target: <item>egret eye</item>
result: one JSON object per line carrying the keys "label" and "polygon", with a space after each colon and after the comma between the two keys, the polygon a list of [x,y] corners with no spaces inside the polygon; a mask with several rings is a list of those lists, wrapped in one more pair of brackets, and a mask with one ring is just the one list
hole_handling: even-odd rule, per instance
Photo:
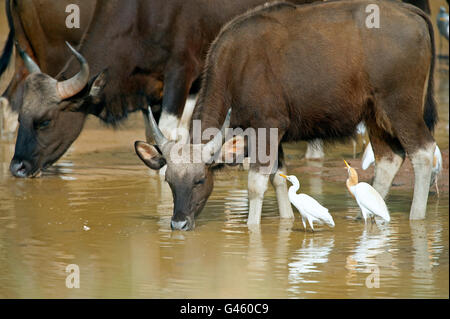
{"label": "egret eye", "polygon": [[37,129],[41,130],[46,128],[50,125],[51,121],[52,120],[46,120],[41,122],[37,125]]}

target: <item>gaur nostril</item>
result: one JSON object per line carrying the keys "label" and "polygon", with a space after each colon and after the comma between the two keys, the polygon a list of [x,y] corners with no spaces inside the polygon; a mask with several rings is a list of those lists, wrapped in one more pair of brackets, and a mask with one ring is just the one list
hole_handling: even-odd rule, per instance
{"label": "gaur nostril", "polygon": [[29,169],[24,161],[18,161],[16,162],[12,162],[10,168],[11,173],[15,176],[18,177],[26,177]]}
{"label": "gaur nostril", "polygon": [[173,221],[172,219],[171,224],[171,228],[174,230],[187,230],[188,228],[188,222],[187,220],[181,221]]}

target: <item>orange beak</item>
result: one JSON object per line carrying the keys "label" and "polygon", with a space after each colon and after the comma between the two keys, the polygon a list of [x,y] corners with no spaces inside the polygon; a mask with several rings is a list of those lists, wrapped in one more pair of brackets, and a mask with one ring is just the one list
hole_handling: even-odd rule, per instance
{"label": "orange beak", "polygon": [[287,176],[283,174],[279,174],[280,176],[286,179],[287,179]]}

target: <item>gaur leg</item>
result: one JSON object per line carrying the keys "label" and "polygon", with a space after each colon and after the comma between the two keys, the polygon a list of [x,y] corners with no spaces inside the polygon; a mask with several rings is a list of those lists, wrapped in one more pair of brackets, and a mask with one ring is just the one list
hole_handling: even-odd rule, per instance
{"label": "gaur leg", "polygon": [[247,224],[258,224],[260,223],[264,194],[267,189],[267,186],[269,178],[269,174],[264,174],[259,171],[259,167],[255,164],[251,164],[250,169],[248,175],[248,186],[249,208],[249,212]]}
{"label": "gaur leg", "polygon": [[270,178],[272,184],[276,192],[278,205],[279,208],[280,218],[294,218],[292,207],[288,197],[288,190],[287,183],[286,179],[280,176],[279,174],[286,174],[286,168],[284,162],[284,158],[281,143],[278,152],[278,168],[275,174],[271,175]]}
{"label": "gaur leg", "polygon": [[[410,94],[404,94],[410,98],[401,101],[397,100],[397,102],[389,111],[389,116],[391,124],[404,150],[405,150],[413,165],[415,178],[414,183],[414,194],[410,214],[410,219],[424,219],[426,214],[426,207],[428,198],[432,168],[433,157],[436,144],[431,133],[425,123],[422,112],[414,112],[414,110],[423,110],[422,106],[423,102],[421,98],[412,99]],[[408,105],[411,116],[404,116],[409,114],[399,105]],[[416,113],[421,118],[417,119],[412,118]]]}
{"label": "gaur leg", "polygon": [[[249,214],[248,220],[248,224],[259,224],[261,216],[264,194],[267,188],[269,177],[275,173],[278,156],[278,152],[283,134],[278,131],[276,136],[273,136],[271,129],[266,129],[264,134],[266,134],[266,147],[263,151],[260,144],[262,136],[259,128],[255,142],[258,141],[256,145],[249,144],[250,152],[250,158],[251,162],[248,177]],[[254,155],[253,153],[252,149],[258,150]],[[269,150],[269,155],[267,155],[267,150]]]}
{"label": "gaur leg", "polygon": [[164,87],[164,92],[162,106],[162,113],[158,125],[162,132],[168,139],[176,139],[176,129],[177,129],[182,111],[187,99],[188,94],[193,81],[194,80],[193,73],[189,67],[181,66],[175,62],[165,74]]}
{"label": "gaur leg", "polygon": [[196,104],[197,99],[197,95],[189,95],[189,97],[188,97],[185,105],[183,111],[177,130],[177,141],[181,140],[187,142],[189,137],[190,124],[191,124],[193,112]]}
{"label": "gaur leg", "polygon": [[319,139],[307,143],[307,148],[305,156],[306,159],[313,159],[311,160],[318,159],[323,159],[324,157],[323,145],[323,141]]}
{"label": "gaur leg", "polygon": [[374,123],[370,123],[370,141],[372,145],[375,157],[375,176],[373,186],[380,194],[384,198],[386,197],[392,184],[394,178],[404,161],[405,155],[405,151],[397,139],[392,137]]}
{"label": "gaur leg", "polygon": [[[414,189],[414,195],[410,213],[410,219],[423,219],[425,218],[429,189],[429,183],[431,176],[433,154],[435,146],[434,141],[429,141],[428,143],[415,150],[414,149],[408,154],[414,167],[415,180]],[[427,133],[431,135],[427,128]]]}

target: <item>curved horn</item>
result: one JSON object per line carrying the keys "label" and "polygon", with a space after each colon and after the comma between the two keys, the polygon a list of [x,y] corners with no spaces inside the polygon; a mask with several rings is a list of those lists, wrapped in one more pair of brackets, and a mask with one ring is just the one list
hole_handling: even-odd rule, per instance
{"label": "curved horn", "polygon": [[57,83],[57,90],[62,100],[69,98],[77,94],[85,87],[88,82],[89,78],[89,66],[87,62],[83,56],[79,53],[66,41],[66,44],[75,56],[80,63],[81,69],[79,73],[70,79],[63,81]]}
{"label": "curved horn", "polygon": [[20,46],[16,40],[16,47],[18,50],[20,55],[24,62],[25,66],[31,75],[32,72],[33,73],[41,73],[40,67],[37,64]]}
{"label": "curved horn", "polygon": [[151,133],[154,140],[158,146],[161,150],[162,152],[162,148],[168,141],[168,140],[163,134],[159,128],[155,120],[150,106],[148,106],[148,119],[150,130]]}
{"label": "curved horn", "polygon": [[209,142],[205,145],[206,152],[208,152],[211,157],[215,155],[222,147],[226,140],[226,136],[225,132],[228,127],[229,127],[230,123],[231,111],[232,110],[230,107],[227,114],[224,122],[221,129],[220,133],[219,133]]}

